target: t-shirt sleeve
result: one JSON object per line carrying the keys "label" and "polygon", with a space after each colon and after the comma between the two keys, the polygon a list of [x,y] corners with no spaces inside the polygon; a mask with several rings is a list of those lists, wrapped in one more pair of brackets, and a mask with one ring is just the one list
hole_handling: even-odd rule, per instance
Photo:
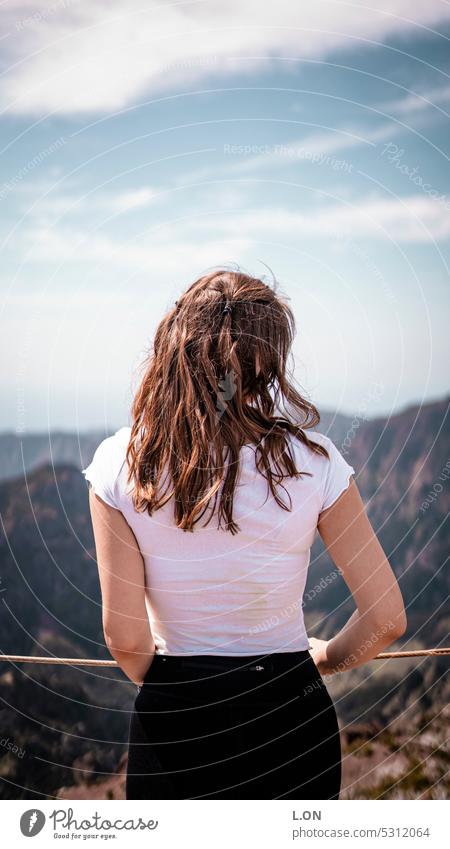
{"label": "t-shirt sleeve", "polygon": [[321,512],[331,506],[349,485],[351,475],[355,473],[355,469],[348,463],[332,441],[328,437],[325,444],[328,451],[330,459],[325,461],[327,465],[327,469],[324,483]]}
{"label": "t-shirt sleeve", "polygon": [[117,456],[115,450],[115,437],[111,436],[106,438],[100,443],[95,452],[91,463],[81,472],[84,474],[86,481],[90,483],[95,493],[110,506],[119,510],[116,487],[115,487],[118,472],[117,465]]}

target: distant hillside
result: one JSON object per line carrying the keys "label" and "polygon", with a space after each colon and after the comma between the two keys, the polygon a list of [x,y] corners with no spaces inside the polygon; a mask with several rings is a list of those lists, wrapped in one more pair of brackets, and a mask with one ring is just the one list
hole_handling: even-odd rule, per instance
{"label": "distant hillside", "polygon": [[[448,518],[450,503],[450,454],[449,399],[418,407],[413,407],[386,420],[363,421],[353,432],[345,419],[334,417],[332,439],[356,469],[356,478],[372,522],[399,580],[408,605],[409,635],[429,643],[444,638],[449,631],[449,615],[443,603],[448,592]],[[103,642],[100,621],[100,603],[93,537],[89,514],[86,482],[78,469],[71,465],[57,463],[38,467],[22,477],[0,483],[0,511],[3,529],[0,539],[0,573],[3,604],[12,609],[0,620],[0,649],[12,651],[32,645],[40,626],[78,642],[94,653]],[[352,609],[345,583],[338,576],[322,594],[314,594],[310,602],[308,591],[333,567],[318,537],[313,547],[304,613],[311,623],[324,611],[323,628],[327,631],[335,629]],[[94,444],[84,443],[89,456],[82,461],[88,463],[98,441],[91,435]],[[329,430],[324,414],[320,429]]]}
{"label": "distant hillside", "polygon": [[[104,432],[94,431],[75,433],[59,431],[52,431],[48,433],[33,433],[18,435],[12,432],[0,432],[0,481],[24,476],[24,472],[28,472],[45,464],[69,464],[79,469],[85,468],[91,459],[96,448],[103,439],[115,432],[116,427]],[[339,442],[343,440],[351,425],[352,417],[325,411],[321,415],[320,430],[329,431],[329,436]]]}
{"label": "distant hillside", "polygon": [[48,434],[44,433],[34,433],[18,435],[12,432],[6,432],[0,433],[0,481],[24,476],[24,471],[28,472],[44,464],[68,464],[80,469],[85,467],[92,457],[96,447],[110,433],[93,431],[79,434],[68,432],[53,431]]}
{"label": "distant hillside", "polygon": [[[422,640],[428,645],[446,638],[450,630],[450,616],[448,608],[449,570],[448,526],[450,505],[450,399],[418,407],[412,407],[386,420],[380,419],[365,422],[355,433],[353,438],[337,445],[354,467],[358,483],[371,521],[400,583],[408,610],[409,625],[407,635]],[[329,630],[344,620],[349,610],[347,606],[337,611],[337,604],[349,595],[344,583],[339,577],[319,602],[328,611],[323,625]],[[313,548],[308,586],[313,585],[320,576],[333,568],[318,538]],[[336,610],[335,615],[330,615],[330,610]]]}
{"label": "distant hillside", "polygon": [[[103,435],[85,436],[83,460],[75,453],[76,465],[58,462],[41,465],[0,485],[0,651],[4,653],[110,657],[103,643],[100,596],[86,483],[79,469],[88,462]],[[447,400],[408,409],[388,419],[353,422],[345,417],[333,417],[332,427],[324,414],[318,430],[328,433],[356,470],[358,483],[372,522],[400,582],[408,613],[408,630],[397,647],[448,645],[450,626],[448,607],[448,538],[450,433]],[[0,663],[0,720],[3,740],[9,739],[25,755],[19,756],[4,746],[0,751],[0,796],[6,798],[106,798],[123,794],[123,764],[133,687],[120,672]],[[448,746],[445,742],[445,718],[450,696],[447,657],[424,660],[374,661],[361,669],[326,680],[337,707],[346,757],[344,763],[345,798],[415,798],[430,791],[430,798],[448,798]],[[334,571],[319,537],[313,547],[304,605],[308,634],[330,638],[354,608],[345,583],[339,576],[317,591],[321,579]],[[25,454],[31,464],[46,452],[31,436]],[[76,451],[77,438],[66,434],[58,445],[66,452]],[[7,454],[7,443],[0,438],[0,454]]]}
{"label": "distant hillside", "polygon": [[61,635],[77,644],[94,657],[101,652],[103,637],[101,628],[100,597],[86,482],[80,471],[71,466],[58,465],[52,468],[47,465],[30,472],[27,481],[21,479],[0,483],[0,513],[2,525],[0,536],[0,600],[3,606],[0,621],[0,648],[3,653],[30,653],[42,630]]}

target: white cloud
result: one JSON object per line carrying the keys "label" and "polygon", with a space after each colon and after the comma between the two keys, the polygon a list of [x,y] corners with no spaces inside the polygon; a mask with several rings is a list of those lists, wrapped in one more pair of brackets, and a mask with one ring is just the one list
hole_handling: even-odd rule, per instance
{"label": "white cloud", "polygon": [[[434,107],[440,108],[441,104],[448,104],[450,101],[450,87],[449,85],[438,88],[427,89],[406,95],[404,97],[381,104],[378,108],[388,114],[409,115]],[[443,112],[446,116],[448,112]]]}
{"label": "white cloud", "polygon": [[[149,205],[154,199],[157,193],[149,187],[142,187],[137,189],[120,193],[112,198],[112,208],[116,211],[120,211],[121,212],[130,209],[142,208]],[[109,205],[110,201],[105,197],[106,204]]]}
{"label": "white cloud", "polygon": [[188,268],[196,269],[209,267],[221,262],[228,262],[237,255],[241,255],[247,248],[249,243],[245,234],[234,234],[220,238],[213,237],[201,239],[184,238],[184,234],[179,232],[176,239],[168,229],[166,232],[158,231],[157,238],[149,236],[143,244],[133,241],[125,242],[107,235],[97,233],[91,234],[67,229],[45,228],[32,228],[28,234],[28,240],[31,245],[27,260],[72,267],[73,263],[96,264],[100,267],[119,269],[131,276],[140,271],[151,271],[164,277]]}
{"label": "white cloud", "polygon": [[123,109],[145,95],[181,88],[210,76],[251,71],[265,66],[275,57],[305,57],[322,58],[339,49],[351,49],[368,40],[382,41],[396,34],[433,26],[450,19],[450,7],[434,0],[424,3],[406,0],[379,0],[375,10],[371,0],[350,4],[327,0],[294,3],[290,0],[264,4],[257,0],[233,0],[164,5],[158,0],[143,3],[139,0],[92,0],[88,3],[55,2],[43,7],[40,0],[17,0],[2,11],[5,36],[2,41],[5,71],[0,89],[0,103],[13,113],[39,115],[50,112],[75,113],[102,113]]}
{"label": "white cloud", "polygon": [[21,239],[30,245],[27,261],[70,267],[79,263],[87,264],[99,282],[103,271],[108,275],[110,270],[128,276],[151,272],[160,278],[167,279],[183,270],[185,275],[223,263],[247,261],[257,244],[297,245],[315,239],[320,241],[320,252],[327,243],[331,249],[341,237],[364,238],[402,243],[426,244],[450,238],[450,219],[444,215],[441,204],[421,194],[400,199],[369,198],[350,204],[330,204],[300,211],[283,208],[222,211],[220,216],[202,215],[163,227],[141,239],[125,241],[110,234],[92,233],[54,227],[29,229],[27,238],[23,232]]}
{"label": "white cloud", "polygon": [[[359,200],[352,204],[330,204],[323,207],[299,212],[281,208],[261,209],[234,214],[228,218],[220,218],[220,230],[230,238],[234,232],[244,234],[249,238],[269,238],[287,243],[291,240],[317,238],[330,240],[346,236],[382,239],[386,241],[389,237],[395,242],[427,243],[450,238],[450,218],[437,201],[422,195],[416,195],[397,199],[372,198]],[[213,229],[217,225],[209,219],[206,225]]]}
{"label": "white cloud", "polygon": [[74,192],[65,190],[70,187],[70,183],[65,182],[63,192],[55,188],[55,183],[48,181],[37,185],[37,192],[34,184],[27,185],[22,193],[21,209],[23,213],[32,215],[40,220],[46,217],[54,220],[67,215],[76,215],[90,213],[103,213],[109,218],[125,212],[146,207],[154,203],[156,199],[163,196],[150,186],[144,186],[126,191],[104,190],[89,191],[86,195],[80,194],[80,187],[73,182]]}
{"label": "white cloud", "polygon": [[[357,127],[352,129],[332,128],[315,133],[307,134],[305,137],[274,146],[266,152],[255,155],[241,155],[238,161],[233,162],[228,166],[227,170],[234,173],[246,173],[273,166],[290,166],[294,163],[296,167],[304,162],[309,162],[313,160],[319,163],[325,161],[327,157],[331,157],[338,151],[364,145],[373,147],[380,141],[391,140],[402,127],[391,122],[375,128],[369,128]],[[230,153],[230,160],[234,155]]]}

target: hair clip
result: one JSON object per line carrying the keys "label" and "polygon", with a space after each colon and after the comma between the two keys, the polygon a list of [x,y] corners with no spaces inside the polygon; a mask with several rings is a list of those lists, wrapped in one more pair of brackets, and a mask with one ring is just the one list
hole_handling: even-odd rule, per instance
{"label": "hair clip", "polygon": [[232,305],[231,305],[230,301],[227,301],[225,306],[223,310],[223,314],[230,313],[231,313],[232,309]]}

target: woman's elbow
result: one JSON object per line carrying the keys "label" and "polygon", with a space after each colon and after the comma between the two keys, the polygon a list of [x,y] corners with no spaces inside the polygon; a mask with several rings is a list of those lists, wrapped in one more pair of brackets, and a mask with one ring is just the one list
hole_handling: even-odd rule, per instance
{"label": "woman's elbow", "polygon": [[405,609],[401,608],[400,610],[392,611],[386,611],[385,615],[380,616],[377,618],[375,623],[378,630],[381,630],[384,635],[392,642],[403,636],[407,629],[407,617]]}
{"label": "woman's elbow", "polygon": [[145,650],[146,646],[146,642],[145,635],[139,634],[135,632],[125,632],[118,630],[104,628],[104,637],[106,646],[112,655],[119,652],[121,653],[138,654]]}
{"label": "woman's elbow", "polygon": [[399,638],[404,635],[407,628],[407,617],[402,594],[400,588],[397,583],[396,592],[394,598],[395,599],[391,616],[391,622],[393,634],[395,639]]}
{"label": "woman's elbow", "polygon": [[408,625],[406,612],[404,607],[401,612],[395,617],[394,622],[394,626],[393,630],[396,639],[404,635],[407,629],[407,625]]}
{"label": "woman's elbow", "polygon": [[376,602],[372,605],[372,612],[377,621],[378,627],[382,627],[384,632],[391,637],[393,641],[403,636],[407,628],[407,617],[403,597],[397,581],[389,590],[381,591]]}
{"label": "woman's elbow", "polygon": [[388,597],[378,599],[377,603],[372,603],[368,606],[360,607],[360,614],[370,627],[381,636],[391,642],[401,637],[405,632],[407,628],[407,617],[402,598],[396,593],[394,598]]}

